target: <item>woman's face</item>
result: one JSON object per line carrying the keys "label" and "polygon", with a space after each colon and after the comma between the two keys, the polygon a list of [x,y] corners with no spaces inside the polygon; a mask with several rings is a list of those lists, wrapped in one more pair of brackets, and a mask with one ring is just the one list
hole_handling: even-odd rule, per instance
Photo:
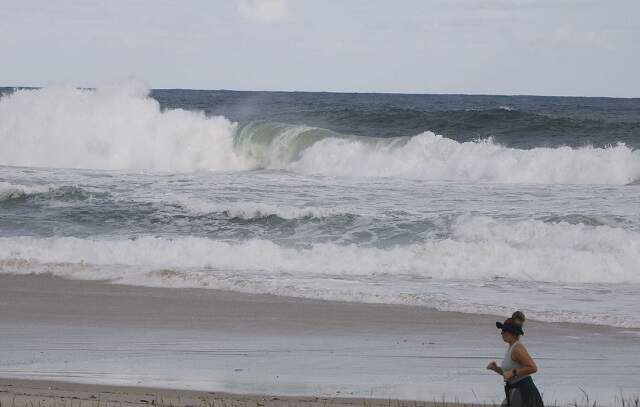
{"label": "woman's face", "polygon": [[501,331],[501,336],[504,342],[510,343],[514,341],[512,340],[515,340],[515,335],[512,334],[512,333],[504,331]]}

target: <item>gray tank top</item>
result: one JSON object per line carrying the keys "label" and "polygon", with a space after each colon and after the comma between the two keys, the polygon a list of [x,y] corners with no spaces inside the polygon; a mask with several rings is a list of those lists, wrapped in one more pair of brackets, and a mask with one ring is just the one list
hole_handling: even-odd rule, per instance
{"label": "gray tank top", "polygon": [[[514,360],[511,358],[513,349],[517,346],[521,344],[517,341],[510,345],[506,352],[503,360],[501,364],[502,371],[505,371],[520,368],[524,366]],[[509,383],[515,383],[524,378],[530,375],[524,375],[522,376],[517,376],[515,379],[509,380]]]}

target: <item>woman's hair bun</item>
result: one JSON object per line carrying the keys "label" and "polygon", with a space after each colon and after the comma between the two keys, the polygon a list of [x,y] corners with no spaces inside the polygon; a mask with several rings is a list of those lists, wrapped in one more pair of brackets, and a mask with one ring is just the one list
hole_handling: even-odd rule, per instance
{"label": "woman's hair bun", "polygon": [[523,312],[519,311],[515,311],[512,315],[511,319],[517,319],[523,321],[525,321],[525,316]]}

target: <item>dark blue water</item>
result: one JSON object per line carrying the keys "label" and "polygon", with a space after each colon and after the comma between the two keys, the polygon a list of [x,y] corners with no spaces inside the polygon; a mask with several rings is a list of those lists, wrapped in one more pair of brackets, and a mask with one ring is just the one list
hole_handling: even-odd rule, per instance
{"label": "dark blue water", "polygon": [[163,107],[203,111],[211,115],[221,115],[241,123],[257,120],[275,121],[321,127],[341,133],[375,137],[413,136],[425,131],[432,131],[458,141],[466,141],[491,137],[500,144],[520,148],[594,145],[603,146],[623,142],[632,147],[640,147],[640,99],[515,96],[431,95],[317,93],[291,92],[260,92],[169,90],[154,90],[151,95],[159,101]]}

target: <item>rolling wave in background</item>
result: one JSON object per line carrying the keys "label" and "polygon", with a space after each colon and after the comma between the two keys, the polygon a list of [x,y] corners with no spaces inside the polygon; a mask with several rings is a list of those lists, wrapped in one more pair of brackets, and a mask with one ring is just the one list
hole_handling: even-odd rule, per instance
{"label": "rolling wave in background", "polygon": [[159,103],[148,96],[148,90],[134,83],[94,90],[67,88],[50,88],[35,90],[19,90],[0,99],[0,163],[11,166],[165,172],[220,171],[241,171],[261,169],[285,170],[300,173],[332,176],[399,177],[418,179],[481,182],[559,184],[603,184],[622,185],[640,180],[640,152],[620,143],[607,147],[593,146],[520,149],[505,147],[489,139],[461,142],[429,132],[386,138],[346,135],[317,127],[258,121],[239,126],[223,117],[209,117],[204,114],[180,109],[161,109]]}

